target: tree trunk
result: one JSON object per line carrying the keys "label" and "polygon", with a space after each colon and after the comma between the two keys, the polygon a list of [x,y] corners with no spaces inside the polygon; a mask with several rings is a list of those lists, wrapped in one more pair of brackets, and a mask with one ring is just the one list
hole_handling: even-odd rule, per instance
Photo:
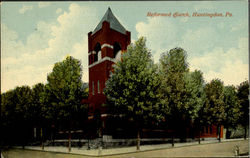
{"label": "tree trunk", "polygon": [[52,144],[54,147],[55,142],[54,144],[55,136],[55,129],[54,124],[52,124],[51,133]]}
{"label": "tree trunk", "polygon": [[247,133],[247,126],[245,124],[244,130],[245,130],[244,134],[244,138],[246,141]]}
{"label": "tree trunk", "polygon": [[221,130],[221,125],[218,125],[219,137],[219,142],[221,142],[221,136],[220,138]]}
{"label": "tree trunk", "polygon": [[198,141],[200,145],[201,142],[201,129],[199,125],[198,129],[199,133],[199,136]]}
{"label": "tree trunk", "polygon": [[52,145],[55,146],[55,134],[53,130],[53,134]]}
{"label": "tree trunk", "polygon": [[44,150],[44,146],[43,137],[43,129],[41,127],[41,144],[42,150]]}
{"label": "tree trunk", "polygon": [[88,136],[87,134],[88,140],[88,146],[87,150],[90,150],[90,139],[91,137],[90,133],[90,129],[88,129]]}
{"label": "tree trunk", "polygon": [[22,149],[26,148],[25,147],[26,133],[28,130],[29,129],[27,125],[26,126],[26,122],[24,126],[21,130],[21,135],[19,136],[23,137],[21,139],[22,145]]}
{"label": "tree trunk", "polygon": [[174,133],[172,133],[172,147],[174,147]]}
{"label": "tree trunk", "polygon": [[138,127],[137,136],[137,150],[140,150],[140,131]]}
{"label": "tree trunk", "polygon": [[68,144],[68,152],[71,152],[71,129],[69,129],[69,133]]}
{"label": "tree trunk", "polygon": [[25,149],[25,140],[26,136],[25,135],[25,131],[22,131],[22,149]]}

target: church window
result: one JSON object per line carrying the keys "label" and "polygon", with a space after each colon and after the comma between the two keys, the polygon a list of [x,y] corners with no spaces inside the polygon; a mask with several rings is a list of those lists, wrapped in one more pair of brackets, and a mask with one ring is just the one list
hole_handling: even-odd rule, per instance
{"label": "church window", "polygon": [[99,79],[97,83],[98,85],[98,93],[100,93],[100,88]]}

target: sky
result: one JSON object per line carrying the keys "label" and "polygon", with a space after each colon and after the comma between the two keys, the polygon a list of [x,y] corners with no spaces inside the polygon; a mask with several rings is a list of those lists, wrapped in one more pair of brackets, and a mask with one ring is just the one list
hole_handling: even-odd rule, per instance
{"label": "sky", "polygon": [[[55,63],[63,60],[70,55],[82,62],[83,70],[82,80],[88,83],[88,45],[87,36],[88,32],[93,31],[109,7],[120,22],[126,29],[131,32],[131,41],[133,42],[143,35],[147,40],[147,47],[151,50],[155,64],[159,61],[161,54],[170,50],[176,47],[180,47],[186,50],[190,71],[201,70],[206,82],[216,78],[221,79],[225,85],[238,85],[242,82],[248,79],[249,66],[248,23],[248,5],[247,0],[242,1],[191,1],[185,2],[169,1],[121,2],[106,2],[102,1],[96,2],[69,2],[1,2],[1,92],[5,92],[18,86],[27,85],[32,86],[38,83],[47,83],[47,74],[51,72]],[[196,17],[192,16],[194,12],[212,14],[216,13],[224,15],[222,17],[211,17],[204,16]],[[154,13],[162,13],[167,14],[171,13],[171,16],[147,16],[149,12]],[[189,17],[179,16],[173,16],[182,13],[185,15],[189,14]]]}

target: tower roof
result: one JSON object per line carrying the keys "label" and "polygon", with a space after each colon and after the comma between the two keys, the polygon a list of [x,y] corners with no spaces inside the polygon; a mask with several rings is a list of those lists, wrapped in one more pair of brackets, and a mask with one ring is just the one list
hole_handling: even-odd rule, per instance
{"label": "tower roof", "polygon": [[93,34],[100,30],[102,27],[102,23],[105,21],[109,22],[110,26],[111,29],[112,27],[112,29],[124,34],[126,34],[126,30],[120,23],[117,19],[112,12],[110,8],[108,8],[108,9],[103,17],[99,23],[96,27],[93,32]]}

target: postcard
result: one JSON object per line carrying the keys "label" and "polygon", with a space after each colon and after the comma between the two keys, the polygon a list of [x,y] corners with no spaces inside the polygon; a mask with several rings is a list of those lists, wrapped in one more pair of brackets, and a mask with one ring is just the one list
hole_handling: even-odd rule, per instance
{"label": "postcard", "polygon": [[[12,151],[3,150],[1,157],[12,157],[16,151],[22,155],[35,153],[23,153],[22,147],[36,151],[41,150],[52,152],[72,153],[91,156],[106,156],[110,155],[143,157],[147,156],[158,157],[162,155],[168,157],[191,156],[231,156],[249,153],[248,138],[248,122],[243,123],[248,117],[242,107],[249,101],[249,15],[248,0],[239,1],[106,1],[20,2],[1,2],[1,101],[1,116],[3,120],[3,138],[0,145],[4,147],[9,146],[19,146]],[[221,140],[227,142],[234,138],[228,151],[217,142]],[[203,148],[191,144],[199,144],[207,142],[207,149],[205,153],[200,152]],[[188,146],[190,143],[189,149],[176,148],[174,153],[167,150],[176,146]],[[224,152],[218,153],[216,149],[221,148]],[[23,129],[17,134],[18,129]],[[240,138],[237,143],[236,138]],[[146,152],[136,152],[140,150]]]}

